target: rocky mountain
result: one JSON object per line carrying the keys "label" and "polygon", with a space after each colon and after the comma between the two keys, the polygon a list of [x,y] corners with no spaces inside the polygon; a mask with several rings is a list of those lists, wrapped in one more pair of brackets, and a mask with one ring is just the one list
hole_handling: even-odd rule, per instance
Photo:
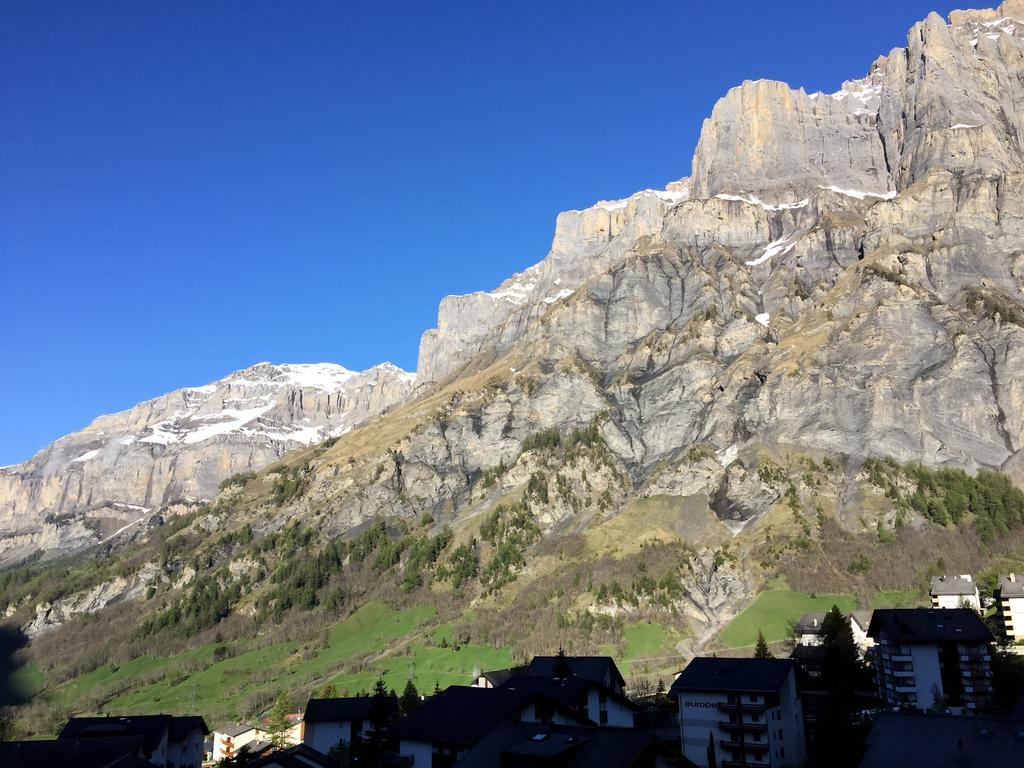
{"label": "rocky mountain", "polygon": [[169,505],[190,505],[216,497],[219,484],[229,476],[261,469],[291,450],[341,435],[360,422],[378,415],[407,397],[414,377],[388,363],[357,373],[334,364],[280,365],[261,363],[205,385],[180,389],[137,405],[127,411],[98,417],[86,428],[58,440],[23,464],[0,468],[0,560],[21,557],[36,549],[65,550],[92,544],[146,520],[154,512]]}
{"label": "rocky mountain", "polygon": [[[746,82],[727,92],[705,120],[688,179],[558,216],[549,254],[491,291],[443,299],[436,328],[423,334],[416,378],[387,368],[369,388],[331,395],[337,375],[260,367],[199,390],[186,390],[96,423],[20,467],[0,472],[0,516],[10,532],[31,527],[39,514],[88,516],[98,505],[120,502],[150,508],[183,498],[212,497],[220,478],[282,459],[161,532],[148,550],[120,570],[105,560],[65,590],[11,589],[7,610],[35,632],[120,600],[146,630],[160,631],[154,615],[193,622],[199,633],[228,617],[234,632],[263,632],[268,612],[356,606],[370,599],[438,604],[438,617],[486,644],[552,644],[552,627],[593,627],[641,611],[662,611],[680,632],[679,654],[699,648],[750,600],[764,580],[818,548],[864,555],[910,529],[919,554],[937,541],[979,567],[987,562],[976,543],[1001,526],[1011,547],[1021,528],[1009,513],[973,530],[961,487],[947,509],[933,476],[900,465],[1001,472],[1024,486],[1024,0],[1008,0],[998,9],[929,16],[910,30],[906,47],[892,50],[834,93],[808,93],[774,81]],[[913,589],[920,573],[900,570],[898,553],[875,576],[870,589]],[[840,579],[844,591],[873,567],[862,559],[815,577]],[[632,604],[615,596],[642,567],[648,580]],[[87,534],[55,519],[47,535]],[[992,494],[1006,479],[981,474]],[[792,575],[818,573],[808,559]],[[348,429],[337,441],[300,448]],[[62,633],[44,634],[57,648]]]}
{"label": "rocky mountain", "polygon": [[[437,327],[423,334],[417,382],[420,391],[446,392],[444,415],[410,429],[400,444],[401,486],[368,509],[362,496],[350,521],[400,505],[398,496],[436,507],[469,492],[478,473],[514,461],[524,436],[542,428],[582,425],[603,414],[602,433],[641,493],[705,491],[727,499],[738,472],[729,462],[759,445],[792,445],[857,461],[872,455],[941,466],[1001,468],[1022,481],[1020,453],[1024,420],[1024,228],[1024,66],[1024,2],[1013,0],[994,10],[956,12],[948,23],[934,13],[911,29],[907,45],[875,60],[865,78],[844,83],[834,94],[808,93],[774,81],[745,82],[722,97],[703,127],[688,180],[559,216],[551,251],[543,261],[488,292],[444,299]],[[696,480],[684,457],[695,444],[706,444],[729,463]],[[724,506],[744,516],[748,503],[736,497]]]}

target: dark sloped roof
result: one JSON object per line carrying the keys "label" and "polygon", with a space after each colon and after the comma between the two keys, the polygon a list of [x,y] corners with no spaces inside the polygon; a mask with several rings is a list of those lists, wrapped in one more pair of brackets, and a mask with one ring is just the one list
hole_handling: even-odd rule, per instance
{"label": "dark sloped roof", "polygon": [[118,717],[72,717],[59,734],[59,739],[74,738],[78,739],[125,736],[138,736],[142,738],[147,749],[151,751],[158,748],[165,734],[169,732],[172,716],[164,714],[154,715],[124,716]]}
{"label": "dark sloped roof", "polygon": [[182,741],[188,736],[189,732],[198,729],[204,736],[210,732],[208,727],[203,717],[199,716],[173,716],[171,720],[169,732],[169,739],[172,741]]}
{"label": "dark sloped roof", "polygon": [[579,702],[581,698],[585,700],[587,692],[595,688],[604,691],[608,697],[612,698],[630,707],[634,706],[631,702],[602,683],[585,677],[572,677],[563,679],[521,674],[512,676],[501,685],[499,689],[530,691],[544,695],[564,706],[571,706]]}
{"label": "dark sloped roof", "polygon": [[806,634],[821,633],[822,629],[822,625],[826,614],[825,612],[809,612],[801,616],[796,625],[795,629],[798,634]]}
{"label": "dark sloped roof", "polygon": [[[468,750],[458,763],[459,768],[493,768],[498,765],[513,768],[521,766],[558,766],[566,768],[582,768],[635,765],[640,758],[651,755],[661,747],[652,732],[633,729],[591,728],[523,723],[505,721],[499,723]],[[684,759],[683,765],[693,765]]]}
{"label": "dark sloped roof", "polygon": [[[473,744],[503,719],[514,717],[533,700],[550,698],[534,691],[499,688],[478,688],[466,686],[452,686],[426,700],[417,710],[401,720],[395,725],[392,732],[397,738],[433,742],[443,742],[457,744]],[[576,714],[567,712],[558,702],[551,701],[555,708],[572,717],[579,718]]]}
{"label": "dark sloped roof", "polygon": [[5,768],[102,768],[125,756],[139,756],[144,749],[143,740],[140,736],[24,741],[0,742],[0,764]]}
{"label": "dark sloped roof", "polygon": [[868,632],[869,636],[877,640],[883,632],[892,640],[909,644],[948,641],[975,642],[991,642],[995,638],[975,612],[968,608],[949,609],[878,609],[874,611]]}
{"label": "dark sloped roof", "polygon": [[[610,674],[610,679],[624,685],[624,680],[613,659],[608,656],[566,656],[565,660],[574,676],[602,682]],[[525,670],[525,674],[552,677],[558,660],[558,656],[535,656]]]}
{"label": "dark sloped roof", "polygon": [[357,696],[359,697],[335,698],[313,698],[308,701],[303,718],[307,722],[329,722],[359,720],[366,720],[370,713],[374,698],[370,696]]}
{"label": "dark sloped roof", "polygon": [[153,768],[154,763],[143,759],[134,755],[125,755],[102,767],[105,768]]}
{"label": "dark sloped roof", "polygon": [[324,754],[303,743],[283,750],[275,750],[263,756],[248,764],[249,768],[264,768],[268,766],[279,765],[285,768],[334,768],[338,765],[336,761],[332,761]]}
{"label": "dark sloped roof", "polygon": [[514,668],[510,669],[502,669],[483,672],[477,677],[484,677],[495,687],[499,686],[515,674],[521,673],[524,668]]}
{"label": "dark sloped roof", "polygon": [[746,659],[699,657],[692,660],[672,685],[671,692],[676,693],[683,690],[777,692],[783,684],[787,676],[796,669],[796,663],[791,659]]}
{"label": "dark sloped roof", "polygon": [[909,713],[883,713],[877,718],[867,738],[867,751],[859,764],[859,768],[948,768],[952,766],[1005,767],[1021,765],[1024,752],[1024,721],[999,718],[970,717]]}

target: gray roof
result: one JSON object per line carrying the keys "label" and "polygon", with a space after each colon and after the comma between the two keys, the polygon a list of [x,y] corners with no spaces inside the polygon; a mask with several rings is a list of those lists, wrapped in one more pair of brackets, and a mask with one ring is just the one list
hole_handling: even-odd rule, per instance
{"label": "gray roof", "polygon": [[233,737],[258,728],[258,726],[245,723],[232,723],[220,727],[216,729],[217,733]]}
{"label": "gray roof", "polygon": [[1008,576],[999,576],[998,581],[997,588],[1001,597],[1024,597],[1024,574],[1011,574]]}
{"label": "gray roof", "polygon": [[973,581],[970,577],[965,578],[961,576],[951,576],[946,575],[932,577],[930,591],[930,595],[970,596],[975,595],[977,591],[977,583]]}
{"label": "gray roof", "polygon": [[949,768],[953,766],[1015,766],[1021,764],[1021,756],[1024,752],[1024,721],[1019,720],[922,714],[884,713],[878,717],[867,738],[867,750],[858,768]]}
{"label": "gray roof", "polygon": [[799,634],[819,634],[822,630],[822,624],[827,612],[809,612],[801,616],[796,626],[796,632]]}

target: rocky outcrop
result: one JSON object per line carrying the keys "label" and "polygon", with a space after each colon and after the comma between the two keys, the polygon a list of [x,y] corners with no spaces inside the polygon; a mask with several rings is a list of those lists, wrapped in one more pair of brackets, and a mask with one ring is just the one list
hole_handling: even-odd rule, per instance
{"label": "rocky outcrop", "polygon": [[413,376],[387,363],[358,373],[333,364],[303,365],[274,365],[263,362],[207,385],[180,389],[116,414],[101,416],[84,429],[60,439],[24,464],[0,469],[0,559],[14,559],[36,549],[72,549],[107,539],[131,527],[164,505],[214,498],[220,482],[233,474],[261,469],[291,450],[335,436],[403,401],[411,391]]}
{"label": "rocky outcrop", "polygon": [[[735,529],[769,504],[736,501],[757,492],[755,476],[741,468],[695,474],[685,458],[695,445],[749,462],[751,445],[790,445],[858,461],[869,454],[964,468],[1015,468],[1024,436],[1024,328],[1024,191],[1023,186],[1024,8],[1015,0],[995,10],[954,13],[949,24],[933,14],[912,28],[906,46],[876,60],[864,78],[847,82],[833,94],[808,94],[773,81],[747,82],[727,93],[705,122],[688,181],[559,217],[551,251],[543,261],[490,292],[444,299],[437,328],[423,335],[418,384],[422,392],[448,381],[457,393],[441,418],[430,417],[399,444],[400,481],[342,501],[340,513],[350,523],[378,511],[448,504],[465,496],[481,470],[514,459],[522,437],[547,426],[566,429],[605,415],[600,432],[636,487],[683,488],[706,494]],[[470,393],[470,374],[488,376],[488,389]]]}

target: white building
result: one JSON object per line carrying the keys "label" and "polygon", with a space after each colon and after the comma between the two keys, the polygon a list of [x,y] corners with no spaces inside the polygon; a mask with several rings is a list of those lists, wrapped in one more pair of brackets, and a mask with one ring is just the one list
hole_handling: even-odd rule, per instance
{"label": "white building", "polygon": [[1005,634],[1010,641],[1016,643],[1024,641],[1024,577],[1012,573],[1007,576],[999,576],[995,594],[998,618]]}
{"label": "white building", "polygon": [[243,746],[249,745],[269,738],[269,732],[250,724],[233,724],[216,729],[213,734],[213,762],[219,762],[229,757],[234,757]]}
{"label": "white building", "polygon": [[[798,646],[815,647],[822,645],[822,625],[827,614],[823,612],[810,612],[801,616],[794,629],[795,641]],[[854,640],[862,656],[874,644],[867,632],[872,612],[868,610],[857,610],[845,615],[850,624]]]}
{"label": "white building", "polygon": [[797,665],[792,659],[740,659],[699,657],[692,660],[672,685],[670,693],[678,702],[682,751],[685,757],[702,768],[708,768],[712,754],[719,768],[735,766],[804,766],[807,758],[803,716],[797,685]]}
{"label": "white building", "polygon": [[936,576],[931,579],[930,593],[932,608],[945,609],[968,607],[980,613],[981,605],[979,591],[977,585],[970,574],[964,574],[957,576]]}
{"label": "white building", "polygon": [[877,642],[872,657],[879,697],[895,708],[925,710],[940,709],[955,714],[980,713],[988,708],[992,696],[991,653],[992,634],[973,610],[966,608],[953,609],[880,609],[874,611],[868,634]]}
{"label": "white building", "polygon": [[369,696],[310,699],[303,716],[304,728],[303,743],[327,755],[341,740],[350,745],[354,739],[362,736],[371,729],[370,720],[373,698]]}

